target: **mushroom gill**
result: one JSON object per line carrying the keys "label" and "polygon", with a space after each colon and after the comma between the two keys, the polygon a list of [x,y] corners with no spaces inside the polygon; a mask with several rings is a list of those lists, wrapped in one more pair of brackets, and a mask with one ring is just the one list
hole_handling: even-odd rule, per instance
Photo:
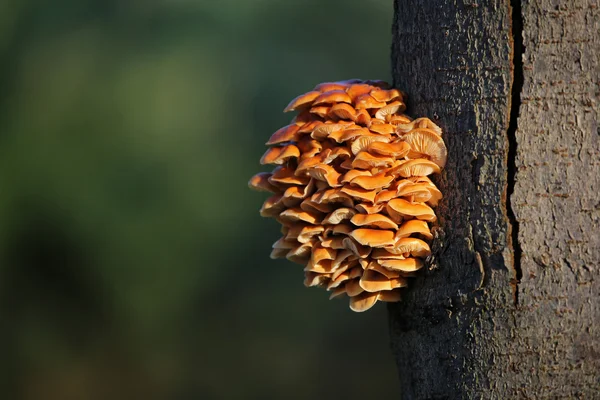
{"label": "mushroom gill", "polygon": [[349,296],[351,310],[358,312],[366,311],[379,301],[400,302],[401,291],[425,264],[425,259],[430,255],[431,227],[437,218],[433,209],[443,196],[428,176],[440,172],[446,163],[447,153],[440,128],[427,117],[413,119],[401,113],[405,110],[406,94],[381,81],[352,80],[322,83],[291,101],[284,110],[297,112],[291,123],[274,132],[267,142],[268,148],[261,159],[261,164],[276,166],[271,172],[261,172],[252,177],[248,184],[251,189],[271,193],[260,209],[261,216],[275,218],[282,226],[282,236],[272,247],[271,258],[284,258],[304,266],[304,285],[320,287],[330,292],[330,298]]}

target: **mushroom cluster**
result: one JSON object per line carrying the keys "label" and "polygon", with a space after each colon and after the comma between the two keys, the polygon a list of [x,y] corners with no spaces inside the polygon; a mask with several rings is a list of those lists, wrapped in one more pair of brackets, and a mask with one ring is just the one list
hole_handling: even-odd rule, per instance
{"label": "mushroom cluster", "polygon": [[358,312],[368,310],[378,301],[395,302],[400,300],[400,291],[422,266],[431,252],[428,243],[432,236],[429,225],[437,220],[433,208],[443,196],[427,175],[439,172],[446,162],[447,153],[440,128],[427,118],[412,119],[402,113],[405,109],[405,94],[380,81],[349,80],[319,84],[311,91],[294,98],[284,111],[298,111],[291,123],[276,131],[266,143],[269,147],[261,159],[261,164],[275,164],[274,171],[258,173],[250,179],[249,186],[253,189],[272,193],[260,210],[262,217],[274,217],[282,226],[282,237],[274,243],[271,258],[283,258],[304,265],[305,285],[322,287],[331,292],[330,299],[345,294],[350,297],[350,309]]}

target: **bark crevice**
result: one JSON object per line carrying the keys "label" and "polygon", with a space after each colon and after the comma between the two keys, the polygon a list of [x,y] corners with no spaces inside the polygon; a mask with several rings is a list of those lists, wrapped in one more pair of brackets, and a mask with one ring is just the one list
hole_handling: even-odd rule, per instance
{"label": "bark crevice", "polygon": [[521,6],[521,0],[510,0],[511,18],[511,27],[512,51],[511,55],[512,71],[510,110],[509,123],[507,133],[508,144],[507,167],[507,189],[506,204],[507,216],[510,228],[510,236],[509,245],[512,250],[514,271],[513,290],[515,307],[519,305],[519,286],[522,276],[522,269],[521,264],[522,250],[519,241],[519,223],[512,206],[512,196],[515,188],[517,168],[516,165],[517,145],[516,133],[518,126],[518,119],[520,111],[521,99],[521,94],[524,80],[523,75],[523,20]]}

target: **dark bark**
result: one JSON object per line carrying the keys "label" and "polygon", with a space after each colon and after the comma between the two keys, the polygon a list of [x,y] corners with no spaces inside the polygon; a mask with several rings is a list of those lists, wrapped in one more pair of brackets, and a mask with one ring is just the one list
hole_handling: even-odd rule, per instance
{"label": "dark bark", "polygon": [[392,349],[398,365],[403,399],[521,398],[600,398],[599,282],[600,250],[600,134],[598,123],[600,107],[598,91],[600,80],[600,15],[597,2],[582,0],[563,2],[543,0],[535,2],[466,0],[453,2],[396,0],[393,33],[392,63],[395,86],[409,93],[409,115],[430,117],[443,128],[450,161],[437,182],[445,197],[438,209],[440,235],[434,243],[435,259],[430,268],[406,291],[403,302],[389,306]]}

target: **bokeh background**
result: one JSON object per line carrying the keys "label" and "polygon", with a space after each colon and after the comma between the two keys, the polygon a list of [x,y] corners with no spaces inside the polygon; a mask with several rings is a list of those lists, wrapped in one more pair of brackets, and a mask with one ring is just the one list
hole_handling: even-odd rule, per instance
{"label": "bokeh background", "polygon": [[4,0],[0,2],[0,398],[9,400],[164,399],[359,399],[396,398],[399,393],[396,368],[389,349],[385,306],[379,305],[365,314],[352,314],[345,301],[328,301],[326,292],[304,288],[301,267],[287,262],[269,260],[270,246],[279,236],[277,223],[262,219],[257,212],[266,194],[248,191],[247,178],[262,169],[258,162],[268,136],[292,118],[280,112],[290,99],[323,81],[354,78],[390,80],[389,53],[393,9],[392,0],[246,0]]}

